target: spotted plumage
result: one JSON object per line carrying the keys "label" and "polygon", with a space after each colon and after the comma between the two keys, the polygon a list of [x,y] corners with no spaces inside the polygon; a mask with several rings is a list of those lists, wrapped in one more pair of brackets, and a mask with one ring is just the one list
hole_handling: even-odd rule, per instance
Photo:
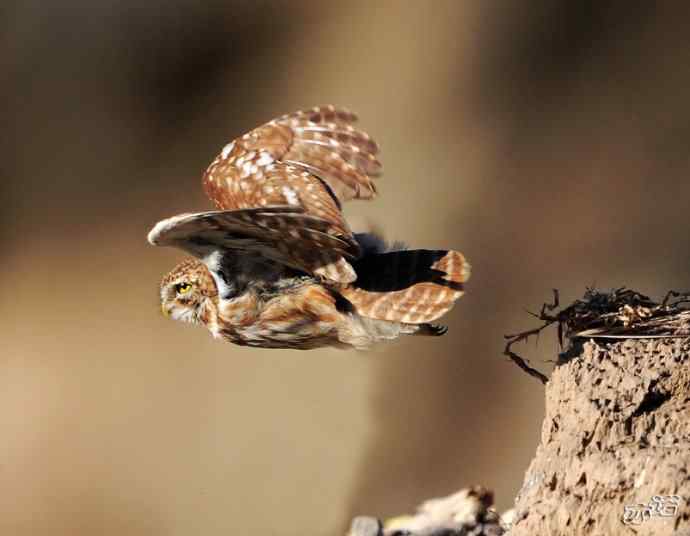
{"label": "spotted plumage", "polygon": [[226,145],[204,173],[203,188],[218,210],[174,216],[156,224],[149,234],[150,244],[177,247],[194,256],[177,266],[161,283],[162,311],[171,318],[205,325],[215,337],[246,346],[305,349],[326,346],[365,348],[378,341],[395,338],[402,334],[442,335],[446,328],[430,324],[448,311],[462,294],[470,273],[468,264],[458,251],[388,250],[380,239],[370,234],[353,234],[343,215],[340,203],[353,199],[369,199],[377,195],[373,178],[381,174],[377,145],[368,135],[354,127],[355,114],[329,105],[282,116],[257,128]]}

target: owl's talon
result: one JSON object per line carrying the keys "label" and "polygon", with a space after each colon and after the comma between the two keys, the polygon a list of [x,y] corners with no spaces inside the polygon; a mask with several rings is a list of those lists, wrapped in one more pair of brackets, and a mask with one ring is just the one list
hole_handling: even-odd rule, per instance
{"label": "owl's talon", "polygon": [[417,334],[421,335],[430,336],[441,336],[447,333],[448,327],[444,325],[436,324],[430,324],[421,324],[417,333]]}

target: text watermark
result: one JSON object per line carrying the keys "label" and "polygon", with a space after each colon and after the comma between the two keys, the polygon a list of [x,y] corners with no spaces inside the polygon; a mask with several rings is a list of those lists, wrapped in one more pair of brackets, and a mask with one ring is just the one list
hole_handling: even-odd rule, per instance
{"label": "text watermark", "polygon": [[641,503],[624,506],[624,512],[622,522],[627,525],[640,525],[654,517],[675,517],[678,511],[682,498],[677,495],[653,495],[648,504]]}

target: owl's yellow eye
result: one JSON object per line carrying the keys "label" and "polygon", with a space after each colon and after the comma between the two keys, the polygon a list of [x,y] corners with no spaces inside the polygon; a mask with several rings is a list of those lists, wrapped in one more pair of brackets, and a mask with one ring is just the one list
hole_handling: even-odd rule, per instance
{"label": "owl's yellow eye", "polygon": [[189,283],[179,283],[175,285],[176,292],[179,294],[185,294],[189,292],[192,288],[192,285]]}

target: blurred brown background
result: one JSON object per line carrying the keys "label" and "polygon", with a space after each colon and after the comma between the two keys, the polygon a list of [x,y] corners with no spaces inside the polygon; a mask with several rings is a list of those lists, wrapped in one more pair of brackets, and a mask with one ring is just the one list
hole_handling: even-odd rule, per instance
{"label": "blurred brown background", "polygon": [[[504,334],[532,325],[525,309],[536,310],[557,286],[566,300],[579,296],[587,285],[630,286],[651,294],[690,286],[689,200],[690,52],[684,3],[539,0],[427,2],[297,2],[28,0],[1,6],[0,96],[5,107],[0,190],[3,197],[0,381],[0,535],[341,534],[354,514],[392,515],[411,510],[419,501],[478,482],[495,489],[499,507],[509,507],[536,445],[542,417],[542,388],[501,357]],[[468,293],[448,318],[449,334],[443,339],[412,338],[366,353],[335,351],[260,351],[214,342],[205,330],[167,321],[158,313],[157,282],[181,255],[146,245],[146,232],[160,217],[207,207],[199,182],[203,169],[225,142],[275,115],[322,103],[337,103],[359,112],[364,127],[382,144],[385,173],[376,202],[349,205],[346,212],[359,229],[375,225],[417,247],[458,247],[475,267]],[[553,339],[523,349],[545,371],[556,349]]]}

